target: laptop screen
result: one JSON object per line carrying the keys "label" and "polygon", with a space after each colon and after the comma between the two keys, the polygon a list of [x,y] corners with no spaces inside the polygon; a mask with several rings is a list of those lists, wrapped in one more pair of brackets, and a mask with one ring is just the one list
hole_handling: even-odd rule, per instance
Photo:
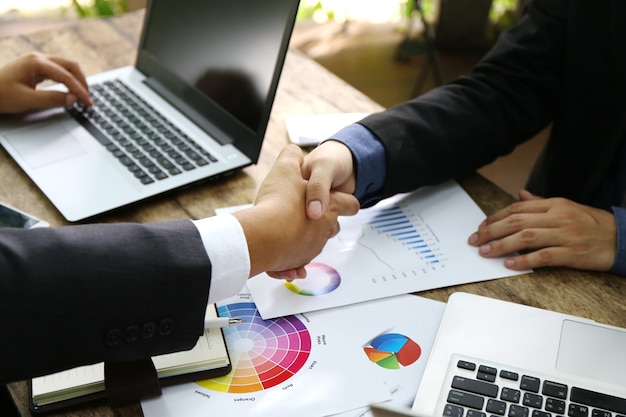
{"label": "laptop screen", "polygon": [[192,0],[158,0],[149,3],[136,67],[148,77],[147,83],[221,143],[233,143],[256,163],[267,124],[299,2],[295,0],[267,0],[261,1],[229,0],[196,1]]}

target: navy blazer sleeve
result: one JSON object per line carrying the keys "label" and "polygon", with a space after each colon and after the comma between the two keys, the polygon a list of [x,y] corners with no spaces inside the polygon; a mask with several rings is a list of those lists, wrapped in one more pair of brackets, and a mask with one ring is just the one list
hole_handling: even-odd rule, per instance
{"label": "navy blazer sleeve", "polygon": [[427,185],[436,184],[448,179],[465,175],[492,161],[498,156],[509,153],[521,142],[531,137],[549,124],[553,116],[561,84],[567,0],[530,1],[524,15],[515,27],[501,35],[497,43],[483,60],[469,74],[421,96],[364,119],[361,123],[377,136],[385,148],[387,164],[386,180],[382,198]]}
{"label": "navy blazer sleeve", "polygon": [[626,15],[626,2],[619,0],[592,2],[584,0],[527,0],[523,15],[516,25],[501,35],[493,48],[469,74],[419,97],[368,117],[360,122],[378,138],[385,148],[386,162],[385,183],[381,198],[465,175],[507,153],[551,124],[550,139],[537,160],[527,186],[530,191],[541,196],[560,196],[591,205],[626,136],[626,94],[626,56],[625,50],[626,28],[622,21]]}
{"label": "navy blazer sleeve", "polygon": [[128,361],[192,348],[202,333],[211,275],[211,265],[198,232],[192,222],[186,220],[142,225],[133,224],[86,225],[26,230],[0,229],[0,326],[2,333],[0,344],[0,382],[15,381],[74,367],[104,361]]}

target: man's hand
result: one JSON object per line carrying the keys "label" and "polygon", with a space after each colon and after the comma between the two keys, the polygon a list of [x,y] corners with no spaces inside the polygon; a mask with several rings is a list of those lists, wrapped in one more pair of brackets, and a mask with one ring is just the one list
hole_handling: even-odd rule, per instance
{"label": "man's hand", "polygon": [[529,191],[522,190],[519,195],[521,200],[487,218],[469,239],[470,244],[479,248],[481,256],[491,258],[503,256],[520,251],[526,253],[506,258],[504,262],[506,267],[515,270],[521,270],[549,266],[562,266],[588,270],[608,271],[612,266],[616,256],[616,223],[613,215],[607,211],[578,204],[569,200],[561,198],[544,199],[533,195]]}
{"label": "man's hand", "polygon": [[[79,66],[76,62],[59,57],[33,52],[7,63],[4,67],[0,68],[0,113],[18,113],[36,109],[62,106],[69,107],[79,100],[90,107],[93,103],[89,95],[86,80]],[[69,92],[42,90],[35,89],[38,84],[48,79],[64,84]]]}
{"label": "man's hand", "polygon": [[325,213],[329,206],[331,190],[351,194],[355,191],[355,175],[353,171],[353,163],[352,154],[348,147],[339,142],[331,140],[323,143],[313,150],[305,157],[302,172],[303,177],[309,181],[306,192],[306,208],[308,217],[312,219],[318,219]]}
{"label": "man's hand", "polygon": [[308,182],[302,176],[303,153],[300,148],[294,145],[288,145],[280,154],[274,166],[262,183],[253,207],[233,214],[241,222],[248,244],[251,263],[250,277],[269,270],[271,276],[288,279],[302,278],[307,274],[303,267],[320,253],[328,240],[339,232],[338,215],[354,215],[360,207],[356,198],[349,194],[337,192],[329,193],[327,208],[319,219],[313,220],[308,218],[305,209],[305,196]]}

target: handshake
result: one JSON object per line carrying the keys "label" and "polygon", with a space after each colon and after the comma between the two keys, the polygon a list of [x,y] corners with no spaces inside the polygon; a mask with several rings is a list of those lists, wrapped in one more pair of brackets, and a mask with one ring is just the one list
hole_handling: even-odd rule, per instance
{"label": "handshake", "polygon": [[[339,232],[338,216],[356,214],[359,209],[359,202],[346,187],[337,187],[333,184],[327,184],[315,173],[324,171],[323,157],[319,159],[319,163],[312,164],[313,159],[306,159],[301,149],[294,145],[288,145],[280,154],[271,170],[261,184],[253,207],[239,211],[233,214],[241,224],[246,238],[250,256],[251,268],[250,277],[265,271],[274,278],[291,280],[306,277],[304,266],[320,253],[327,241]],[[349,170],[353,170],[350,150],[337,142],[336,146],[345,148],[343,156],[349,160]],[[329,172],[328,178],[336,177]]]}

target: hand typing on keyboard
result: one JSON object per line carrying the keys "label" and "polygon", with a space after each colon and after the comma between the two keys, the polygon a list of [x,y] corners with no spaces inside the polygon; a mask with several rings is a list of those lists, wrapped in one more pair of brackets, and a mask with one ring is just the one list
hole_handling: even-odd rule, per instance
{"label": "hand typing on keyboard", "polygon": [[90,107],[77,101],[67,112],[93,134],[104,147],[128,169],[129,173],[146,185],[213,163],[218,163],[217,159],[143,100],[136,95],[119,80],[92,85],[94,106]]}
{"label": "hand typing on keyboard", "polygon": [[[10,62],[0,69],[0,113],[18,113],[40,108],[55,107],[70,107],[78,100],[88,105],[92,104],[84,75],[77,62],[61,57],[32,52]],[[45,90],[35,88],[45,80],[52,80],[65,85],[69,91]]]}

